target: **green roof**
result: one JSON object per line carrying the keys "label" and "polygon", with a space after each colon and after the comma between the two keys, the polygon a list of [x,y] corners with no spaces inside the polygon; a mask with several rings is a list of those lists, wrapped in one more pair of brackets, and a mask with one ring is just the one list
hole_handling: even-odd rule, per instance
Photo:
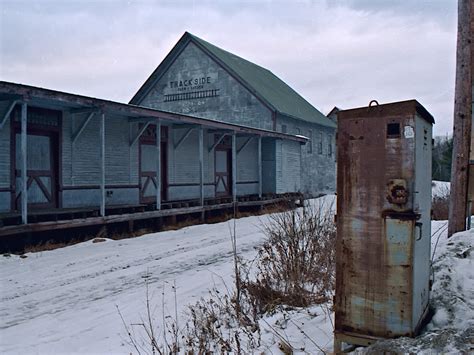
{"label": "green roof", "polygon": [[[294,90],[270,71],[253,63],[222,49],[187,32],[186,32],[172,51],[184,40],[186,45],[188,41],[192,41],[209,54],[227,70],[241,81],[244,86],[267,105],[278,113],[283,115],[313,123],[335,128],[336,124],[324,115],[302,97]],[[147,90],[146,86],[151,84],[153,76],[158,75],[159,66],[131,101],[132,104],[141,96],[140,91]],[[168,57],[163,61],[167,61]]]}

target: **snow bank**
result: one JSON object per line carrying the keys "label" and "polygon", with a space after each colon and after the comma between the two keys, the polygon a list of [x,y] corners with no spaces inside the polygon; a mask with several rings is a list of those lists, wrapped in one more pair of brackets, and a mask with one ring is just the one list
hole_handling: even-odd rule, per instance
{"label": "snow bank", "polygon": [[[127,343],[124,329],[116,309],[117,304],[128,323],[139,321],[145,310],[145,278],[150,282],[151,303],[155,305],[155,316],[160,325],[163,286],[165,288],[164,301],[166,314],[174,314],[174,296],[170,286],[176,281],[179,319],[182,324],[187,306],[208,295],[208,290],[215,286],[220,290],[232,283],[233,264],[229,231],[232,221],[215,224],[191,226],[180,230],[149,234],[138,238],[119,240],[107,240],[102,243],[86,242],[56,250],[27,254],[27,258],[0,256],[0,354],[51,354],[56,353],[129,354],[132,350]],[[431,302],[435,310],[434,316],[424,333],[416,339],[403,338],[382,342],[362,351],[382,349],[398,352],[469,352],[470,338],[472,344],[474,321],[474,252],[472,244],[474,231],[460,233],[446,240],[447,221],[432,221],[432,247],[435,273]],[[296,353],[311,353],[331,352],[333,347],[333,316],[330,303],[305,309],[283,309],[261,320],[262,336],[262,353],[279,353],[278,346],[282,339],[291,343]],[[268,216],[240,218],[236,222],[238,251],[243,258],[252,259],[264,239],[260,226],[268,220]],[[318,205],[322,201],[329,207],[335,200],[334,196],[327,196],[311,202]]]}
{"label": "snow bank", "polygon": [[473,350],[474,326],[474,230],[458,233],[447,239],[446,235],[447,221],[433,221],[433,232],[438,233],[433,235],[432,241],[434,254],[433,268],[434,272],[434,281],[430,299],[430,303],[435,314],[420,336],[416,338],[402,338],[380,342],[366,349],[356,351],[360,353],[365,352],[418,353],[426,354],[439,353],[467,353]]}

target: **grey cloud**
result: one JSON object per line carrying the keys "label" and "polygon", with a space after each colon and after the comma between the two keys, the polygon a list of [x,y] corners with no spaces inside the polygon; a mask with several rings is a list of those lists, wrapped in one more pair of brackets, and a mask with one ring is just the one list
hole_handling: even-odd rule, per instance
{"label": "grey cloud", "polygon": [[335,105],[348,108],[367,104],[374,97],[383,102],[417,97],[437,118],[436,132],[441,135],[452,129],[452,100],[454,76],[456,4],[454,0],[438,1],[371,1],[355,0],[290,2],[276,1],[247,2],[229,1],[3,1],[0,16],[0,79],[24,83],[127,102],[186,30],[273,71],[325,113]]}

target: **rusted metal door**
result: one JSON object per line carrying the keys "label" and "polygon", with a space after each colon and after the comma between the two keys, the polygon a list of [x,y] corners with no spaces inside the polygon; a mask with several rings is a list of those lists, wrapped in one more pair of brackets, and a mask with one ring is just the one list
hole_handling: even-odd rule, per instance
{"label": "rusted metal door", "polygon": [[[59,143],[61,112],[30,107],[28,111],[27,148],[27,185],[28,209],[50,208],[54,208],[58,207],[59,173]],[[16,210],[21,210],[21,190],[20,125],[18,121],[19,113],[18,110],[13,113],[12,134],[12,139],[14,151],[12,155],[12,178],[15,183],[14,191],[12,194],[12,208]]]}
{"label": "rusted metal door", "polygon": [[230,196],[232,192],[232,188],[231,155],[231,150],[225,147],[217,147],[215,150],[215,195],[219,197],[226,196]]}
{"label": "rusted metal door", "polygon": [[[149,125],[140,138],[139,153],[139,168],[140,172],[139,176],[140,180],[140,203],[145,204],[150,204],[156,202],[156,191],[158,183],[156,178],[157,164],[156,130],[156,125]],[[161,157],[161,196],[162,200],[167,200],[167,132],[166,127],[161,127],[161,143],[160,147]]]}

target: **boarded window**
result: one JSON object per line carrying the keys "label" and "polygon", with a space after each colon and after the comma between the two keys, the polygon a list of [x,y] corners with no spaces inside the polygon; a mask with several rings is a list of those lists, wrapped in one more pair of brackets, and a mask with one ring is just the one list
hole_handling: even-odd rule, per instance
{"label": "boarded window", "polygon": [[318,154],[323,154],[323,135],[320,131],[319,135],[318,148]]}
{"label": "boarded window", "polygon": [[312,154],[313,150],[313,135],[312,130],[309,130],[308,135],[309,141],[307,143],[307,153]]}

